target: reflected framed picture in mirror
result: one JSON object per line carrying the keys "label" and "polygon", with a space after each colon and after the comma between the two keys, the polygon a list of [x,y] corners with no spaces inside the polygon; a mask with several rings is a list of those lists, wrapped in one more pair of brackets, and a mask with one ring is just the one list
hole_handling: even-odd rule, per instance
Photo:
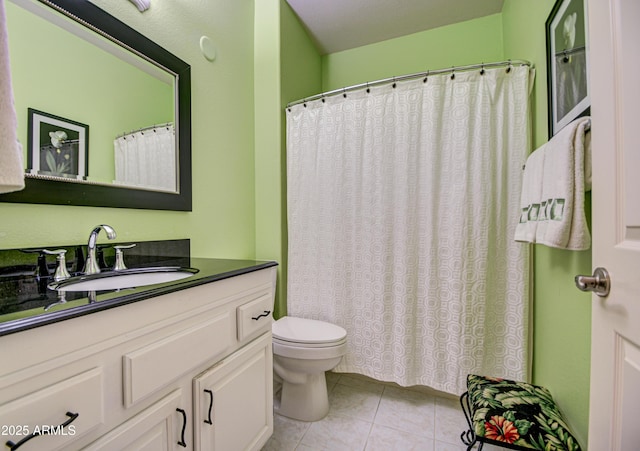
{"label": "reflected framed picture in mirror", "polygon": [[590,114],[589,79],[588,30],[587,9],[584,0],[557,0],[546,22],[547,62],[549,130],[549,139],[566,125],[578,117]]}
{"label": "reflected framed picture in mirror", "polygon": [[88,148],[89,126],[78,122],[33,109],[28,107],[28,139],[27,172],[46,176],[78,179],[85,180],[88,174]]}

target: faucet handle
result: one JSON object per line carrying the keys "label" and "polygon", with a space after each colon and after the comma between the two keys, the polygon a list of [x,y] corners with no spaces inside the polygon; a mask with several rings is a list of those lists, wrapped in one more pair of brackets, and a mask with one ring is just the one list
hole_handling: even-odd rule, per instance
{"label": "faucet handle", "polygon": [[58,281],[68,279],[70,275],[66,267],[66,260],[65,255],[67,250],[63,249],[53,250],[43,249],[42,253],[49,255],[56,255],[57,265],[56,270],[53,277],[54,281]]}
{"label": "faucet handle", "polygon": [[34,274],[39,281],[42,278],[46,278],[50,275],[46,260],[46,256],[43,249],[21,249],[20,251],[24,253],[34,253],[38,254],[37,263]]}
{"label": "faucet handle", "polygon": [[114,271],[123,270],[127,269],[127,268],[124,262],[124,254],[123,250],[132,248],[136,246],[136,243],[128,245],[119,245],[113,246],[116,253],[115,258]]}

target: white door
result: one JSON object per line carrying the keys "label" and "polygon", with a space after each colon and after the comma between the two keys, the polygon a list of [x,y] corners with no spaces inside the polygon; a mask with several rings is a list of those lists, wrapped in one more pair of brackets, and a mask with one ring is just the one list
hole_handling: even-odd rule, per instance
{"label": "white door", "polygon": [[588,0],[590,48],[590,87],[592,103],[593,193],[593,267],[604,267],[609,271],[611,278],[611,293],[606,297],[593,296],[589,449],[595,451],[640,450],[640,153],[640,18],[640,0]]}

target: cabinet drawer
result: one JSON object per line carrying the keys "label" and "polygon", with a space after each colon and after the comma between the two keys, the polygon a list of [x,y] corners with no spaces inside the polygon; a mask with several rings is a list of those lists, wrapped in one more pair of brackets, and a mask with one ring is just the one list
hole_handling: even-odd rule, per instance
{"label": "cabinet drawer", "polygon": [[237,308],[237,337],[239,341],[256,336],[270,329],[272,322],[273,298],[271,294],[267,293],[253,300],[242,305]]}
{"label": "cabinet drawer", "polygon": [[129,407],[148,395],[165,386],[183,374],[221,354],[232,345],[232,320],[229,311],[217,315],[210,319],[156,342],[124,355],[123,360],[124,400],[125,406]]}
{"label": "cabinet drawer", "polygon": [[[70,448],[72,442],[104,422],[103,376],[101,368],[95,368],[0,406],[0,422],[2,441],[9,448],[13,446],[9,441],[17,444],[22,440],[26,440],[19,450],[53,450]],[[30,434],[37,434],[27,441]]]}

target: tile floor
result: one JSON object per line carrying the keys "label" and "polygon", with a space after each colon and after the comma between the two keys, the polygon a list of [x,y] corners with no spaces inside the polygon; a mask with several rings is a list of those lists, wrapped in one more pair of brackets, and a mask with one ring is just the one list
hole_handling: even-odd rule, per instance
{"label": "tile floor", "polygon": [[[322,420],[312,423],[293,420],[276,414],[274,420],[274,433],[261,451],[454,451],[466,450],[460,439],[461,432],[466,429],[466,423],[457,398],[439,395],[424,389],[402,388],[392,384],[383,383],[357,375],[327,373],[330,408],[329,414]],[[485,445],[484,450],[498,449]],[[276,394],[274,404],[279,402]]]}

